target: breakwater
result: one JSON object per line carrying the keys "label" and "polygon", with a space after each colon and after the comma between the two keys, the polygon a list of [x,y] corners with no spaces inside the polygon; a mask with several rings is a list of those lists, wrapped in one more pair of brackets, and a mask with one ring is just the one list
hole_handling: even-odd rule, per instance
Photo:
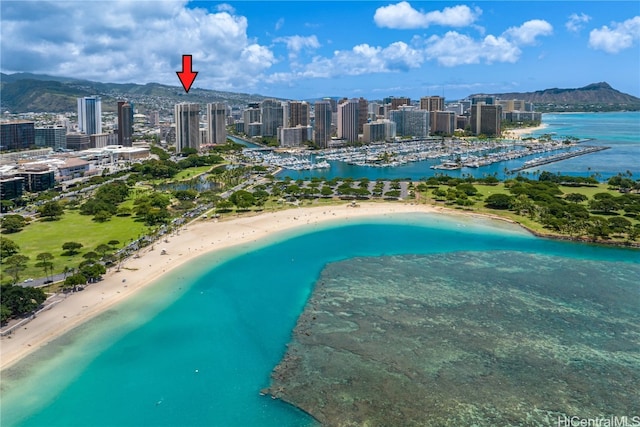
{"label": "breakwater", "polygon": [[518,172],[526,169],[556,162],[579,156],[601,151],[609,149],[611,147],[601,146],[590,146],[574,151],[556,154],[548,157],[543,158],[535,159],[525,162],[523,166],[510,170],[510,173]]}

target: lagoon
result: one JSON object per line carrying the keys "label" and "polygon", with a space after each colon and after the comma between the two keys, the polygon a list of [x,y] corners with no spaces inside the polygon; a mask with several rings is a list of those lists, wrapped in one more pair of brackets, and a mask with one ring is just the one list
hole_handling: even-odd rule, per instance
{"label": "lagoon", "polygon": [[258,393],[268,385],[271,371],[284,354],[294,326],[321,272],[327,263],[361,257],[505,250],[526,254],[546,254],[568,259],[640,263],[638,251],[539,239],[511,224],[481,218],[435,214],[397,214],[384,217],[329,223],[310,232],[303,228],[273,236],[268,239],[205,255],[166,276],[131,299],[82,326],[2,373],[2,426],[137,426],[141,425],[238,426],[298,426],[315,424],[309,416],[286,404]]}

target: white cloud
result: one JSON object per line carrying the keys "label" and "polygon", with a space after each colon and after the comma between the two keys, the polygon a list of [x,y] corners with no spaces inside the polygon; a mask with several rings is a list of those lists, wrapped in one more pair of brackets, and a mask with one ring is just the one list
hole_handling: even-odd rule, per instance
{"label": "white cloud", "polygon": [[424,61],[422,53],[403,42],[395,42],[386,47],[374,46],[367,44],[362,44],[355,46],[350,50],[335,50],[332,58],[316,57],[310,63],[305,66],[303,71],[297,73],[298,77],[332,77],[340,75],[360,75],[374,73],[383,73],[406,70],[420,67]]}
{"label": "white cloud", "polygon": [[511,27],[502,34],[519,45],[530,45],[535,43],[538,36],[547,36],[553,34],[553,27],[547,21],[535,19],[536,20],[531,20],[524,23],[518,27]]}
{"label": "white cloud", "polygon": [[289,52],[289,57],[294,60],[300,52],[304,49],[308,50],[312,50],[317,49],[321,46],[316,36],[315,35],[304,37],[306,36],[293,35],[295,36],[280,37],[273,40],[274,42],[279,43],[285,43]]}
{"label": "white cloud", "polygon": [[426,40],[427,47],[425,49],[428,59],[435,59],[439,64],[450,67],[467,64],[475,64],[483,62],[489,63],[500,62],[516,62],[519,58],[521,51],[518,47],[503,37],[498,37],[491,35],[486,36],[484,39],[476,40],[466,35],[460,34],[454,31],[450,31],[443,36],[433,36]]}
{"label": "white cloud", "polygon": [[146,83],[151,81],[175,85],[179,84],[174,72],[180,70],[182,54],[193,54],[193,69],[199,73],[194,86],[228,90],[246,87],[275,63],[274,55],[268,47],[260,45],[247,35],[248,22],[244,16],[237,15],[232,7],[226,4],[218,5],[214,12],[198,7],[194,8],[186,0],[129,2],[121,1],[97,2],[84,2],[80,8],[76,2],[38,3],[43,13],[35,14],[31,2],[12,2],[11,9],[3,9],[1,56],[3,71],[27,71],[83,78],[101,81]]}
{"label": "white cloud", "polygon": [[216,6],[216,10],[220,12],[227,12],[231,14],[234,14],[235,12],[235,8],[228,4],[224,3]]}
{"label": "white cloud", "polygon": [[443,36],[433,35],[425,41],[425,51],[428,59],[435,60],[441,65],[449,67],[468,64],[491,63],[503,62],[514,63],[519,59],[522,53],[521,46],[534,44],[538,36],[550,35],[554,29],[548,22],[540,20],[530,20],[518,27],[512,27],[503,32],[500,36],[488,35],[481,39],[475,39],[469,36],[453,31],[448,32]]}
{"label": "white cloud", "polygon": [[595,29],[590,32],[589,47],[598,50],[602,50],[608,53],[614,54],[631,47],[635,43],[640,41],[640,15],[620,23],[616,22],[612,23],[612,28],[605,26],[599,29]]}
{"label": "white cloud", "polygon": [[415,9],[406,1],[395,4],[381,7],[377,9],[374,16],[374,20],[377,26],[396,29],[403,29],[426,28],[431,25],[435,25],[457,27],[462,27],[470,25],[474,22],[482,12],[478,7],[472,9],[465,5],[459,5],[451,7],[446,7],[441,11],[422,12]]}
{"label": "white cloud", "polygon": [[579,32],[583,28],[584,24],[588,23],[591,19],[591,17],[583,13],[579,14],[574,13],[569,16],[568,20],[565,24],[566,29],[571,32]]}

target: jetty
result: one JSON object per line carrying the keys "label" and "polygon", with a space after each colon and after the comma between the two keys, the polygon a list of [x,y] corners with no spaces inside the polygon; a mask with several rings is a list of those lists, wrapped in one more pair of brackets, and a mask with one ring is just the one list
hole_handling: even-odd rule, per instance
{"label": "jetty", "polygon": [[546,157],[530,160],[524,163],[523,166],[511,170],[508,172],[513,173],[518,172],[526,169],[556,162],[579,156],[601,151],[611,148],[607,146],[589,146],[574,151],[561,153]]}

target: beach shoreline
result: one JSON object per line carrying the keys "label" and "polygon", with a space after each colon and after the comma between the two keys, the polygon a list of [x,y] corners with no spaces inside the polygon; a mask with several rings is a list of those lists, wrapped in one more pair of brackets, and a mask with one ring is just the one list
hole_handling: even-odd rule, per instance
{"label": "beach shoreline", "polygon": [[503,136],[521,138],[529,136],[534,132],[539,131],[546,129],[549,125],[542,122],[540,125],[532,127],[513,128],[513,129],[504,130]]}
{"label": "beach shoreline", "polygon": [[88,285],[83,291],[70,294],[53,307],[40,313],[32,320],[12,333],[0,338],[0,370],[4,370],[14,365],[28,355],[44,347],[50,342],[131,297],[154,283],[164,275],[202,255],[263,239],[277,233],[328,222],[368,217],[381,217],[391,214],[449,212],[448,209],[412,203],[381,203],[369,202],[358,204],[356,208],[347,203],[338,205],[296,208],[223,219],[199,219],[190,223],[173,235],[167,237],[168,242],[160,241],[139,251],[136,256],[126,260],[119,270],[112,268],[105,274],[100,282]]}
{"label": "beach shoreline", "polygon": [[[120,269],[112,268],[105,274],[100,282],[88,285],[83,291],[69,294],[49,309],[44,310],[24,326],[10,334],[0,337],[0,371],[7,369],[28,355],[45,346],[50,342],[135,295],[141,290],[154,284],[164,275],[202,255],[256,242],[282,232],[306,228],[312,229],[317,225],[335,221],[365,218],[379,218],[396,214],[419,213],[433,213],[490,219],[517,225],[524,231],[537,237],[611,246],[611,242],[599,240],[595,241],[550,233],[538,232],[512,219],[489,213],[454,209],[436,205],[403,201],[397,202],[365,202],[354,205],[347,203],[331,205],[292,208],[276,211],[245,214],[241,216],[229,216],[219,219],[196,219],[162,241],[141,249],[121,265]],[[638,248],[637,244],[619,245],[614,246]]]}

